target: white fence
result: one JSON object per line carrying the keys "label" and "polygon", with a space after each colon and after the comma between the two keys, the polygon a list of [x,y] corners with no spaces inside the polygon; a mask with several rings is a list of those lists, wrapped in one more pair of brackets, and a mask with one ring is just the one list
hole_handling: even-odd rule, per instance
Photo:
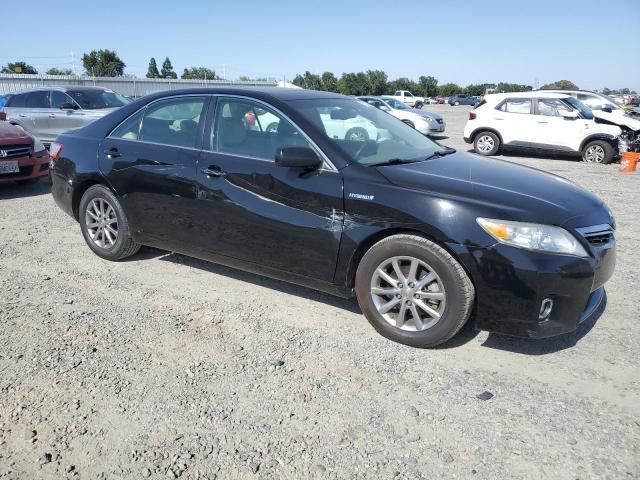
{"label": "white fence", "polygon": [[0,95],[14,92],[30,88],[52,87],[89,86],[100,86],[131,97],[139,97],[159,91],[187,88],[222,86],[276,86],[276,82],[250,81],[208,80],[201,80],[130,78],[124,77],[101,77],[36,75],[18,74],[0,74]]}

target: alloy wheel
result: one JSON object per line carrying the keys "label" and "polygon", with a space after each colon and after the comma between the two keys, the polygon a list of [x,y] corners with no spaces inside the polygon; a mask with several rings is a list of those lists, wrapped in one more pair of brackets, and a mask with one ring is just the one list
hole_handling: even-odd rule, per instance
{"label": "alloy wheel", "polygon": [[85,217],[85,222],[88,234],[94,244],[101,248],[112,248],[116,242],[118,235],[118,223],[116,213],[112,205],[106,200],[102,198],[95,198],[86,206]]}
{"label": "alloy wheel", "polygon": [[488,135],[482,135],[478,140],[476,144],[477,149],[481,152],[486,153],[490,152],[494,147],[495,143],[492,137]]}
{"label": "alloy wheel", "polygon": [[603,147],[599,145],[592,145],[586,150],[584,158],[586,162],[593,163],[602,163],[605,157],[605,151]]}
{"label": "alloy wheel", "polygon": [[375,270],[371,280],[371,297],[378,312],[390,325],[405,331],[423,331],[429,329],[439,322],[444,312],[446,300],[446,295],[443,283],[437,273],[427,264],[423,261],[413,257],[402,256],[389,258],[380,264]]}

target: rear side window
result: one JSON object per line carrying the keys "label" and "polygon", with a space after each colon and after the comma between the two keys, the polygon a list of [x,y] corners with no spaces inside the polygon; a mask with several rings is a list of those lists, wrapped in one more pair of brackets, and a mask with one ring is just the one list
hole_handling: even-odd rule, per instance
{"label": "rear side window", "polygon": [[531,114],[531,109],[532,103],[531,99],[517,99],[508,99],[502,102],[497,108],[499,110],[508,113],[527,114]]}
{"label": "rear side window", "polygon": [[12,107],[21,108],[25,107],[26,99],[26,94],[18,94],[14,95],[10,95],[8,99],[6,105],[8,107]]}
{"label": "rear side window", "polygon": [[50,108],[50,102],[49,91],[38,91],[27,94],[26,103],[25,108]]}
{"label": "rear side window", "polygon": [[205,102],[205,97],[181,97],[158,101],[147,108],[144,114],[138,140],[168,145],[196,148],[199,127]]}
{"label": "rear side window", "polygon": [[66,93],[59,91],[51,91],[51,107],[60,109],[64,106],[75,106],[74,101]]}

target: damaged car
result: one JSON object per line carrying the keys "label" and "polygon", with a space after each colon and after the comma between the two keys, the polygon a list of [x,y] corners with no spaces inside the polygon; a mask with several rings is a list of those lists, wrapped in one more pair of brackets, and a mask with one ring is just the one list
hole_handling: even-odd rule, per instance
{"label": "damaged car", "polygon": [[[84,128],[60,135],[51,147],[51,191],[58,206],[79,222],[79,230],[91,252],[112,262],[132,256],[144,245],[192,256],[344,297],[355,297],[366,318],[381,335],[413,347],[432,347],[453,338],[468,321],[477,329],[530,338],[543,338],[570,332],[595,315],[605,300],[604,286],[615,268],[615,218],[602,200],[564,178],[516,164],[444,147],[375,107],[351,97],[313,90],[222,87],[179,90],[152,94],[127,105]],[[336,122],[348,122],[367,120],[377,130],[367,138],[332,135]],[[257,120],[265,112],[278,119],[276,129]],[[251,322],[268,320],[249,317],[237,326],[253,333]],[[201,285],[202,294],[216,287],[212,277]]]}

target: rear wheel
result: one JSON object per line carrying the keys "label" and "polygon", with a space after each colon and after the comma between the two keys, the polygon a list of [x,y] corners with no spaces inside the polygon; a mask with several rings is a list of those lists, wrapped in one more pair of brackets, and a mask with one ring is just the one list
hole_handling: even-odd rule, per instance
{"label": "rear wheel", "polygon": [[475,291],[471,281],[462,267],[448,252],[431,241],[416,235],[401,234],[388,237],[375,244],[362,258],[356,274],[356,293],[359,305],[367,319],[380,334],[394,341],[416,347],[432,347],[447,341],[457,333],[467,320],[472,310]]}
{"label": "rear wheel", "polygon": [[475,136],[474,143],[474,148],[475,152],[481,155],[488,156],[495,155],[499,151],[500,145],[500,140],[498,136],[494,133],[489,131],[484,131],[479,133]]}
{"label": "rear wheel", "polygon": [[94,185],[85,192],[79,204],[79,222],[84,239],[93,252],[105,259],[114,261],[123,259],[135,254],[140,248],[140,244],[134,242],[130,235],[128,220],[122,207],[116,196],[107,188],[102,185]]}
{"label": "rear wheel", "polygon": [[616,151],[613,146],[608,142],[604,140],[596,140],[588,143],[583,149],[582,154],[583,162],[592,163],[609,164],[614,160]]}

